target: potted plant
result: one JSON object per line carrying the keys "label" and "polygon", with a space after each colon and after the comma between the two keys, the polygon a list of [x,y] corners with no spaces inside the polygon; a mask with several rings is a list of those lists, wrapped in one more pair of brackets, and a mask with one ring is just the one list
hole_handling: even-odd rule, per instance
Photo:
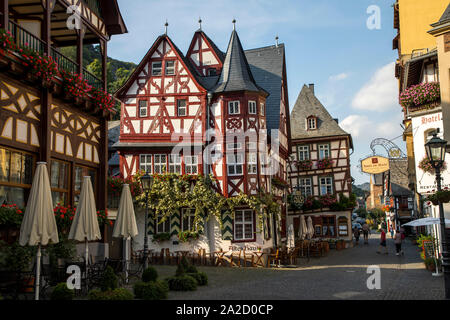
{"label": "potted plant", "polygon": [[297,167],[298,165],[299,169],[304,170],[311,170],[312,166],[313,166],[313,162],[310,160],[305,160],[297,162]]}
{"label": "potted plant", "polygon": [[198,240],[199,238],[199,232],[195,231],[182,231],[184,232],[179,232],[178,237],[179,241],[183,243],[189,242],[191,241]]}
{"label": "potted plant", "polygon": [[317,168],[321,170],[324,169],[329,169],[333,167],[334,161],[328,158],[324,158],[326,159],[319,160],[317,163]]}

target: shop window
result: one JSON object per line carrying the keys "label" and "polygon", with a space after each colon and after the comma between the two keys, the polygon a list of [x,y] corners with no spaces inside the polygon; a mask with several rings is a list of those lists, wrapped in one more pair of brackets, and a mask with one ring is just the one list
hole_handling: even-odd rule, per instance
{"label": "shop window", "polygon": [[234,240],[237,241],[254,240],[254,212],[251,210],[238,210],[235,212],[234,227]]}
{"label": "shop window", "polygon": [[347,236],[349,235],[348,224],[348,219],[345,217],[341,217],[338,219],[339,235],[340,236]]}
{"label": "shop window", "polygon": [[322,220],[322,228],[323,234],[322,232],[323,237],[334,237],[336,236],[335,229],[336,225],[335,221],[335,217],[323,217]]}
{"label": "shop window", "polygon": [[65,206],[67,205],[69,196],[69,180],[70,182],[69,176],[70,176],[69,172],[70,167],[69,163],[64,162],[56,160],[52,160],[51,165],[50,174],[50,178],[52,195],[53,205],[56,206],[58,205]]}
{"label": "shop window", "polygon": [[78,204],[79,200],[84,176],[90,176],[91,178],[92,187],[94,192],[95,197],[96,196],[97,184],[97,170],[95,169],[90,168],[81,166],[75,166],[75,173],[74,194],[74,202],[75,208]]}
{"label": "shop window", "polygon": [[195,209],[193,209],[183,208],[182,211],[182,231],[196,231],[195,224],[194,226],[195,213]]}
{"label": "shop window", "polygon": [[15,204],[23,208],[26,204],[31,187],[33,176],[33,172],[35,165],[35,159],[33,155],[12,149],[0,148],[0,205],[5,203],[10,204]]}

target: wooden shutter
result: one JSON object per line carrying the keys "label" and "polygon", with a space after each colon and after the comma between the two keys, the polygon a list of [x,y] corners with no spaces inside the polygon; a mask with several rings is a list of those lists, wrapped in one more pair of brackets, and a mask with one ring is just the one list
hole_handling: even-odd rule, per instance
{"label": "wooden shutter", "polygon": [[222,215],[222,239],[225,240],[233,240],[233,222],[232,215],[229,213],[223,212]]}
{"label": "wooden shutter", "polygon": [[171,217],[171,233],[170,231],[171,236],[175,236],[178,235],[181,230],[181,216],[179,211],[177,212],[175,212]]}

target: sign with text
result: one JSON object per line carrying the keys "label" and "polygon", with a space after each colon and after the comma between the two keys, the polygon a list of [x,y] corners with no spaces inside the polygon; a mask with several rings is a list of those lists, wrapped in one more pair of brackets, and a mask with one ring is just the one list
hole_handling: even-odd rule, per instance
{"label": "sign with text", "polygon": [[374,156],[365,159],[361,161],[361,167],[363,172],[370,174],[379,174],[385,172],[389,170],[389,159],[384,157],[378,156]]}
{"label": "sign with text", "polygon": [[[424,172],[419,166],[422,161],[427,157],[425,145],[436,131],[439,129],[438,137],[443,138],[444,127],[443,124],[442,112],[437,112],[435,113],[413,117],[412,118],[412,124],[414,144],[414,151],[416,171],[417,191],[420,194],[425,195],[433,193],[437,190],[436,175],[432,172]],[[448,169],[446,170],[441,170],[442,179],[442,188],[450,187],[450,174]],[[445,160],[448,165],[450,162],[450,157],[448,153],[445,156]]]}

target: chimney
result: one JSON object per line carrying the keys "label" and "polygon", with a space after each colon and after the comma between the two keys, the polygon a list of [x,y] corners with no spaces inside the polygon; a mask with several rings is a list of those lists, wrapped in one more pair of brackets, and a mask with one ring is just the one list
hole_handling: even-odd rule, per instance
{"label": "chimney", "polygon": [[313,94],[315,94],[315,86],[312,82],[312,84],[309,84],[309,87]]}

